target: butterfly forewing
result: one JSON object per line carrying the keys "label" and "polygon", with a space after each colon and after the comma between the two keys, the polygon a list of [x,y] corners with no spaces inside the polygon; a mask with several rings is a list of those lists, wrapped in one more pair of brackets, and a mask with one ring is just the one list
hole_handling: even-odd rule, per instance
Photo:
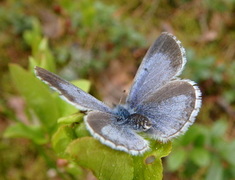
{"label": "butterfly forewing", "polygon": [[67,81],[64,80],[58,76],[44,69],[39,67],[35,67],[35,72],[37,77],[50,86],[50,87],[59,92],[61,97],[76,107],[81,110],[97,110],[107,112],[111,112],[110,108],[103,103],[84,91],[77,87]]}
{"label": "butterfly forewing", "polygon": [[186,61],[185,56],[185,52],[179,41],[172,35],[167,33],[163,33],[154,43],[150,48],[144,58],[139,68],[135,77],[134,82],[127,98],[127,104],[131,107],[129,108],[134,108],[138,103],[144,99],[146,95],[151,94],[154,90],[154,92],[159,88],[176,76],[180,74],[183,68]]}

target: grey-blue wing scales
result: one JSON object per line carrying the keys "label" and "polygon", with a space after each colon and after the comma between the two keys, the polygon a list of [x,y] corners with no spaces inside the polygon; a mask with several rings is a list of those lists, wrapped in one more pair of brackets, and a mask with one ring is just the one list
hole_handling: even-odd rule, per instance
{"label": "grey-blue wing scales", "polygon": [[114,149],[124,151],[129,153],[133,155],[141,154],[145,152],[149,148],[148,143],[147,141],[137,134],[130,129],[124,126],[118,125],[114,123],[114,118],[115,118],[113,114],[97,111],[91,111],[85,118],[85,123],[87,128],[94,137],[104,144]]}
{"label": "grey-blue wing scales", "polygon": [[142,62],[138,70],[136,75],[132,86],[126,101],[130,108],[134,108],[138,103],[144,99],[146,95],[155,92],[155,90],[161,87],[168,82],[181,73],[186,62],[185,54],[185,50],[181,45],[180,41],[177,40],[176,37],[168,33],[162,33],[160,37],[155,41],[149,49]]}
{"label": "grey-blue wing scales", "polygon": [[196,87],[194,82],[187,80],[176,80],[168,83],[154,93],[149,96],[138,105],[136,109],[136,112],[146,116],[152,123],[152,127],[146,132],[155,139],[161,140],[162,142],[170,140],[175,137],[185,132],[191,124],[192,125],[201,105],[201,93],[197,86]]}
{"label": "grey-blue wing scales", "polygon": [[35,73],[38,78],[47,84],[52,88],[58,92],[59,92],[61,97],[76,107],[81,110],[97,110],[107,112],[111,112],[111,109],[103,103],[94,97],[75,86],[67,81],[64,80],[58,76],[44,69],[39,67],[35,67]]}

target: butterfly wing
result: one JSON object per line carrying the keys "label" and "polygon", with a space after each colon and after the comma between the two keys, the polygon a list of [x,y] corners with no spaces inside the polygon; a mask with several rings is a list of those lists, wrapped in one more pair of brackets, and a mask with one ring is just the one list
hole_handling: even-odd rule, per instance
{"label": "butterfly wing", "polygon": [[168,83],[159,89],[149,96],[139,104],[136,108],[136,112],[141,114],[147,117],[152,123],[152,127],[147,132],[154,138],[163,141],[167,141],[185,132],[189,126],[193,123],[201,105],[201,93],[197,86],[196,87],[194,82],[187,80],[176,80]]}
{"label": "butterfly wing", "polygon": [[58,92],[59,92],[61,97],[76,107],[81,110],[97,110],[107,112],[111,112],[110,108],[103,103],[92,96],[67,81],[64,80],[58,76],[44,69],[39,67],[35,67],[35,73],[38,78],[47,84],[52,88]]}
{"label": "butterfly wing", "polygon": [[141,154],[146,151],[149,147],[147,141],[143,139],[143,138],[124,126],[122,126],[115,124],[113,119],[115,118],[113,114],[97,111],[91,111],[85,118],[85,123],[87,127],[87,128],[93,136],[104,144],[114,149],[124,151],[129,153],[133,155]]}
{"label": "butterfly wing", "polygon": [[127,103],[130,108],[134,108],[138,103],[144,99],[147,94],[151,94],[157,89],[161,87],[175,77],[180,74],[186,62],[185,51],[178,40],[172,35],[168,33],[162,33],[161,35],[153,44],[149,49],[143,60],[143,61],[139,68],[135,77],[134,82],[127,98]]}

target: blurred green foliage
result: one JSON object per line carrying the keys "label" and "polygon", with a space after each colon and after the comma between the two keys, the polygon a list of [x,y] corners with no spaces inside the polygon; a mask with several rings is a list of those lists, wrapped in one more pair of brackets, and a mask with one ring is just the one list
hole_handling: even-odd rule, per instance
{"label": "blurred green foliage", "polygon": [[[90,167],[88,161],[89,157],[82,159],[76,154],[76,150],[83,152],[83,141],[91,141],[90,148],[94,145],[81,121],[83,114],[74,114],[77,110],[60,99],[57,94],[49,91],[48,87],[35,78],[32,71],[35,65],[43,67],[53,72],[57,72],[66,79],[70,80],[85,77],[99,81],[99,74],[106,72],[113,60],[125,61],[132,64],[134,59],[139,62],[147,47],[158,35],[162,31],[169,31],[176,35],[186,49],[188,62],[182,76],[196,81],[203,93],[203,105],[196,122],[185,135],[174,141],[172,155],[166,158],[164,171],[166,179],[235,179],[234,164],[234,146],[235,90],[235,45],[234,0],[218,0],[194,1],[190,0],[170,1],[131,1],[115,0],[111,2],[106,0],[100,1],[87,0],[75,1],[62,0],[50,1],[30,1],[6,0],[1,2],[0,11],[0,93],[0,125],[1,129],[0,158],[0,179],[55,179],[59,177],[63,179],[84,179],[87,172],[72,161],[61,163],[62,160],[57,158],[53,151],[57,153],[57,156],[69,159],[73,156],[73,160],[80,161],[80,166],[92,169],[96,176],[101,177],[94,167]],[[106,151],[107,147],[96,144],[110,156],[122,156],[132,163],[139,164],[135,167],[124,167],[139,169],[143,168],[139,163],[140,159],[133,159],[120,152],[111,153]],[[88,91],[90,87],[90,81],[82,80],[74,83]],[[19,93],[23,100],[23,105],[19,101],[17,107],[12,107],[11,102]],[[144,178],[146,171],[133,172],[138,177]],[[26,116],[26,122],[19,113],[20,108]],[[3,131],[5,137],[13,137],[18,139],[3,138]],[[53,150],[49,145],[52,138]],[[169,152],[167,144],[164,152]],[[101,152],[97,151],[97,155],[101,156]],[[158,158],[167,154],[159,154]],[[110,176],[106,172],[104,178]]]}
{"label": "blurred green foliage", "polygon": [[[52,55],[50,50],[47,44],[47,39],[41,37],[41,33],[38,22],[35,20],[34,25],[32,30],[27,30],[24,35],[32,50],[32,56],[29,57],[29,71],[25,70],[18,65],[14,64],[9,64],[11,78],[13,82],[15,87],[25,101],[26,105],[25,112],[26,110],[28,122],[23,122],[17,119],[15,123],[8,127],[5,131],[3,135],[6,138],[25,138],[31,140],[36,147],[38,153],[42,155],[47,162],[49,168],[54,168],[59,173],[60,173],[58,169],[55,164],[54,159],[50,159],[48,154],[46,152],[46,146],[50,141],[52,136],[57,128],[57,121],[60,117],[68,115],[72,113],[76,113],[78,110],[72,106],[67,103],[63,101],[59,98],[58,94],[52,93],[48,87],[35,77],[33,70],[34,66],[40,66],[52,71],[55,71],[55,62]],[[90,85],[89,81],[83,80],[75,81],[73,83],[82,89],[88,92]],[[71,167],[67,172],[68,175],[62,175],[65,179],[70,176],[79,178],[81,175],[80,170],[77,166],[73,166],[77,171],[71,171],[75,173],[70,175]],[[41,147],[39,146],[44,145]]]}
{"label": "blurred green foliage", "polygon": [[167,160],[167,166],[169,171],[178,171],[179,175],[182,179],[188,179],[193,176],[197,179],[201,179],[212,180],[216,178],[219,179],[235,179],[235,139],[228,140],[226,136],[226,132],[228,129],[228,123],[224,120],[218,120],[212,127],[208,128],[207,126],[199,125],[195,125],[191,127],[187,133],[183,136],[174,141],[174,150],[171,154]]}

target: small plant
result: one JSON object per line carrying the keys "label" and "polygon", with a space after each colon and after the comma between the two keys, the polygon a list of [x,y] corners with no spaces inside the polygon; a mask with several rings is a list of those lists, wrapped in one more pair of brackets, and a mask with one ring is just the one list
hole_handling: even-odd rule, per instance
{"label": "small plant", "polygon": [[[32,55],[29,59],[29,71],[25,70],[18,65],[14,64],[9,65],[11,77],[15,87],[24,99],[26,103],[26,108],[25,110],[27,115],[28,121],[27,123],[17,120],[15,123],[8,127],[4,133],[4,137],[9,138],[24,138],[29,139],[35,144],[37,149],[41,155],[45,157],[45,159],[51,167],[48,168],[56,168],[55,163],[49,163],[54,160],[48,159],[49,155],[46,155],[46,151],[47,147],[45,145],[50,143],[51,138],[54,133],[58,128],[57,121],[60,117],[79,112],[75,108],[61,100],[57,94],[53,94],[48,87],[36,78],[31,69],[36,65],[38,65],[51,70],[51,71],[55,71],[55,62],[47,43],[47,39],[42,38],[41,34],[40,27],[37,21],[35,19],[34,24],[34,28],[30,31],[26,31],[24,35],[25,38],[32,50]],[[85,91],[89,91],[90,83],[84,79],[79,81],[74,81],[73,83],[81,88]],[[74,175],[76,178],[77,174]]]}
{"label": "small plant", "polygon": [[167,167],[168,171],[177,172],[182,179],[187,179],[193,175],[195,179],[218,180],[235,179],[235,140],[228,140],[225,138],[228,125],[225,120],[217,120],[211,128],[201,125],[196,125],[192,126],[186,134],[178,139],[173,143],[174,150],[168,158],[167,156]]}

